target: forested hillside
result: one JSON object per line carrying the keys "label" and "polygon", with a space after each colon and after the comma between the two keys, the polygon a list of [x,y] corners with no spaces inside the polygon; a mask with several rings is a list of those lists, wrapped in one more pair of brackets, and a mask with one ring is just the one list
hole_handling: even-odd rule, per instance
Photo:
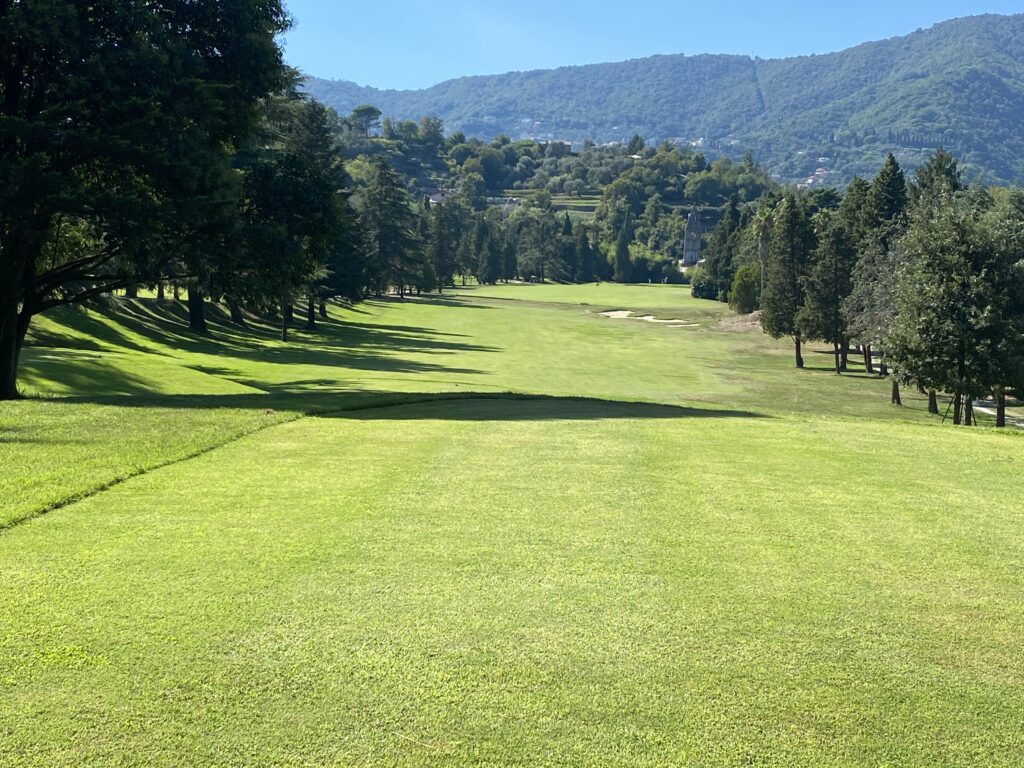
{"label": "forested hillside", "polygon": [[343,114],[363,103],[372,103],[396,119],[416,119],[425,114],[441,117],[449,129],[487,139],[503,133],[516,138],[570,140],[625,141],[636,132],[653,142],[668,138],[697,143],[710,158],[719,152],[738,156],[747,150],[778,179],[801,180],[818,173],[817,183],[843,184],[857,174],[871,175],[891,149],[905,167],[917,167],[935,148],[945,147],[963,159],[966,177],[987,183],[1024,182],[1024,15],[1006,16],[987,15],[954,20],[903,37],[861,45],[838,53],[769,61],[733,55],[659,56],[625,62],[454,79],[421,91],[378,90],[342,81],[307,79],[307,90]]}

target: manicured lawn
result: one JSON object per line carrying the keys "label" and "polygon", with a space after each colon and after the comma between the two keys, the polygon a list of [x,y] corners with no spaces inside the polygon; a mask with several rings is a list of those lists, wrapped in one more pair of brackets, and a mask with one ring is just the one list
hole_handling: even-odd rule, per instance
{"label": "manicured lawn", "polygon": [[[369,765],[1018,766],[1024,750],[1024,521],[1020,434],[941,427],[911,394],[904,410],[887,405],[887,381],[828,373],[829,358],[812,353],[813,371],[792,371],[788,347],[755,333],[721,329],[722,307],[692,300],[680,287],[479,287],[446,299],[369,302],[285,347],[265,327],[245,335],[217,325],[210,340],[188,337],[146,301],[124,315],[56,316],[42,324],[39,346],[26,354],[31,388],[60,396],[0,406],[0,489],[8,522],[137,471],[144,474],[0,532],[0,763],[7,765]],[[671,328],[598,315],[615,308],[688,319],[697,328]]]}

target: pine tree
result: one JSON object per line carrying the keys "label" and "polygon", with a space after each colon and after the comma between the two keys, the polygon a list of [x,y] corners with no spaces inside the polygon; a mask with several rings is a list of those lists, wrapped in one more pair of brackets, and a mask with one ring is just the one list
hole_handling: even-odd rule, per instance
{"label": "pine tree", "polygon": [[852,289],[852,274],[857,254],[854,238],[841,215],[831,216],[819,237],[814,259],[808,275],[803,284],[805,293],[804,304],[798,313],[797,324],[803,337],[820,339],[833,345],[835,373],[839,374],[842,370],[842,350],[847,342],[848,332],[845,317],[842,312],[842,304]]}
{"label": "pine tree", "polygon": [[1003,392],[1009,386],[1020,385],[1024,356],[1024,328],[1021,321],[1022,274],[1017,264],[1024,241],[1024,199],[981,213],[965,194],[938,199],[936,205],[917,211],[899,247],[901,266],[894,296],[895,313],[890,332],[890,351],[903,379],[954,394],[954,423],[972,424],[970,403],[979,396]]}
{"label": "pine tree", "polygon": [[872,347],[883,342],[895,310],[887,303],[893,301],[895,258],[889,251],[904,231],[908,196],[905,177],[891,152],[866,191],[860,182],[849,190],[847,196],[863,197],[859,212],[850,223],[858,230],[858,262],[854,269],[852,290],[844,305],[844,312],[852,336],[859,340],[864,348],[866,371],[872,373]]}
{"label": "pine tree", "polygon": [[919,167],[915,173],[915,178],[910,190],[911,199],[914,205],[931,205],[936,203],[939,199],[962,191],[964,187],[957,160],[948,152],[943,149],[939,149],[929,157],[925,164]]}
{"label": "pine tree", "polygon": [[730,290],[735,269],[734,260],[737,241],[735,234],[741,226],[741,219],[738,196],[734,194],[730,197],[721,218],[709,236],[704,258],[704,268],[719,301],[726,301]]}
{"label": "pine tree", "polygon": [[803,282],[809,269],[815,244],[813,230],[805,209],[801,202],[794,194],[789,193],[776,211],[769,249],[765,291],[761,300],[761,321],[763,329],[775,339],[790,335],[794,342],[796,368],[802,368],[804,364],[801,347],[802,339],[797,317],[804,303]]}
{"label": "pine tree", "polygon": [[904,174],[893,154],[890,153],[878,174],[872,182],[867,197],[865,219],[868,226],[877,230],[902,217],[906,212],[908,201],[908,191]]}
{"label": "pine tree", "polygon": [[415,237],[414,228],[415,222],[408,194],[400,178],[383,157],[377,157],[372,160],[373,175],[369,184],[361,195],[360,212],[368,247],[371,277],[377,295],[382,295],[389,285],[396,285],[401,293],[404,289],[405,281],[413,272]]}

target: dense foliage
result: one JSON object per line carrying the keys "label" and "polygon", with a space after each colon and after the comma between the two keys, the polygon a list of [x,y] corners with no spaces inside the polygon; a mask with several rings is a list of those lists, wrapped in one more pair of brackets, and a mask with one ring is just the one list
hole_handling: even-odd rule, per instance
{"label": "dense foliage", "polygon": [[741,56],[657,56],[625,62],[454,79],[421,91],[382,91],[341,81],[307,79],[308,91],[343,113],[367,101],[402,119],[434,113],[452,128],[488,140],[500,134],[523,138],[626,143],[635,132],[655,141],[669,137],[699,143],[705,152],[738,155],[751,150],[775,176],[789,180],[804,179],[824,167],[828,184],[845,184],[856,175],[869,176],[891,149],[907,167],[919,166],[936,147],[953,149],[971,176],[985,182],[1024,182],[1024,67],[1021,62],[1024,16],[987,16],[958,19],[900,38],[866,44],[838,53],[778,60],[753,59]]}
{"label": "dense foliage", "polygon": [[[950,394],[954,423],[973,424],[973,402],[989,395],[995,402],[998,425],[1005,423],[1006,392],[1024,389],[1024,197],[1019,190],[1003,190],[996,196],[981,187],[963,187],[957,162],[948,152],[936,152],[909,183],[892,154],[871,183],[856,179],[841,202],[822,195],[789,193],[770,209],[765,287],[759,299],[762,328],[773,336],[793,338],[797,365],[802,368],[801,342],[815,338],[833,345],[836,374],[847,370],[850,341],[858,341],[869,373],[874,371],[874,359],[882,358],[881,372],[892,377],[892,403],[901,405],[900,384],[910,384],[929,394],[929,410],[938,413],[938,392]],[[732,303],[749,310],[755,305],[750,277],[734,281]],[[740,252],[736,275],[754,271],[756,262],[751,249]]]}

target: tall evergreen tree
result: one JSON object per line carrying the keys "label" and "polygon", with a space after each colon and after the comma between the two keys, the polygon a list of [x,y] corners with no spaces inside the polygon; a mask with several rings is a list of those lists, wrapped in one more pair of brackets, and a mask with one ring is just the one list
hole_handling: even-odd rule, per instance
{"label": "tall evergreen tree", "polygon": [[[891,152],[864,196],[862,212],[856,218],[856,226],[860,228],[858,261],[855,267],[851,292],[844,305],[844,313],[852,335],[860,341],[864,349],[866,368],[869,373],[873,372],[872,355],[873,347],[884,342],[888,328],[896,310],[886,303],[892,301],[897,257],[889,252],[904,231],[908,197],[905,176]],[[860,183],[851,193],[858,196],[864,191]],[[898,401],[898,390],[894,379],[893,401]]]}
{"label": "tall evergreen tree", "polygon": [[814,232],[805,208],[795,194],[788,193],[776,211],[769,250],[765,290],[761,299],[761,321],[763,329],[774,338],[789,336],[793,338],[796,367],[802,368],[804,364],[802,353],[802,337],[797,317],[804,304],[804,282],[809,270],[815,245]]}
{"label": "tall evergreen tree", "polygon": [[1024,285],[1018,264],[1020,248],[1024,245],[1024,202],[980,213],[965,195],[942,197],[934,206],[916,211],[905,237],[899,242],[902,264],[894,296],[895,311],[890,338],[891,353],[903,378],[955,394],[954,423],[972,424],[970,402],[1020,382],[1019,367],[1024,351],[1020,313]]}
{"label": "tall evergreen tree", "polygon": [[578,282],[592,282],[595,278],[595,270],[594,251],[591,245],[588,233],[584,224],[578,223],[576,227],[576,244],[575,249],[577,254],[578,266],[576,278]]}
{"label": "tall evergreen tree", "polygon": [[710,234],[704,256],[704,267],[707,278],[713,286],[718,300],[726,302],[735,272],[735,253],[737,242],[736,234],[741,226],[741,219],[738,196],[733,194],[726,205],[722,217]]}
{"label": "tall evergreen tree", "polygon": [[401,294],[408,278],[413,274],[415,262],[415,221],[409,196],[401,179],[382,156],[372,159],[373,174],[367,187],[359,195],[358,205],[367,247],[371,282],[377,295],[384,295],[389,285],[397,286]]}
{"label": "tall evergreen tree", "polygon": [[914,205],[929,205],[937,203],[942,197],[947,197],[965,189],[957,160],[948,152],[943,149],[939,149],[929,157],[925,164],[919,167],[915,173],[914,183],[910,186],[910,196]]}
{"label": "tall evergreen tree", "polygon": [[629,247],[632,237],[632,214],[627,210],[616,241],[614,253],[614,273],[613,278],[616,282],[623,283],[630,282],[632,275],[632,265]]}
{"label": "tall evergreen tree", "polygon": [[829,217],[819,236],[814,259],[804,283],[804,304],[798,312],[797,323],[802,336],[809,339],[820,339],[833,344],[835,373],[840,374],[843,368],[843,350],[847,342],[848,334],[847,326],[841,305],[852,290],[852,274],[857,255],[855,239],[842,214]]}

